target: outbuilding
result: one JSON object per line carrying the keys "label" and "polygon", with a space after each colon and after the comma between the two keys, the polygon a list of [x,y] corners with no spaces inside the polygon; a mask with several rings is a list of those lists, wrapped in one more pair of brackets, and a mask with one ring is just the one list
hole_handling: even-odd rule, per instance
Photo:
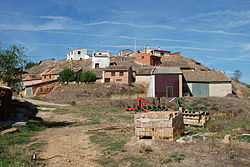
{"label": "outbuilding", "polygon": [[225,76],[225,74],[219,71],[185,71],[184,73],[183,71],[184,81],[184,94],[188,94],[192,96],[217,96],[221,97],[225,96],[230,93],[232,93],[232,88],[231,79]]}
{"label": "outbuilding", "polygon": [[182,73],[178,67],[155,67],[151,68],[140,69],[136,75],[136,82],[144,84],[147,88],[148,89],[147,96],[150,97],[182,97]]}

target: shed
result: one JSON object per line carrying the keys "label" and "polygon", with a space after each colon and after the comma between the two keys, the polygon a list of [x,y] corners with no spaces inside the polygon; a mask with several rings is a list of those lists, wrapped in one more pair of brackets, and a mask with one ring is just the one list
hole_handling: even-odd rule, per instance
{"label": "shed", "polygon": [[226,94],[232,93],[232,88],[231,79],[225,76],[225,74],[219,71],[185,71],[184,73],[183,71],[184,81],[184,92],[185,94],[189,94],[193,96],[218,96],[222,97],[228,95]]}
{"label": "shed", "polygon": [[148,97],[182,97],[182,72],[179,67],[155,67],[151,68],[144,68],[138,71],[136,75],[136,82],[141,84],[143,83],[146,87],[148,89],[147,94]]}
{"label": "shed", "polygon": [[155,97],[182,97],[182,73],[178,67],[157,67],[152,70],[152,80],[151,80],[153,92],[152,90],[152,96]]}

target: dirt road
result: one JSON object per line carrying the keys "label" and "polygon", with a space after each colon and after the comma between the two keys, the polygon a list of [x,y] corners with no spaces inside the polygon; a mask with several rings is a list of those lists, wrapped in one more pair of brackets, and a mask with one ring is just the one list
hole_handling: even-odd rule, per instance
{"label": "dirt road", "polygon": [[40,105],[55,106],[63,106],[61,107],[66,106],[71,106],[68,104],[60,104],[48,102],[38,100],[30,99],[24,98],[26,99],[22,99],[26,101],[27,101],[36,105]]}
{"label": "dirt road", "polygon": [[[74,127],[51,128],[41,132],[35,137],[38,141],[42,141],[48,143],[44,147],[43,151],[40,153],[38,153],[38,157],[45,160],[46,166],[51,167],[93,167],[99,167],[99,165],[92,160],[97,159],[101,156],[101,152],[99,147],[89,141],[89,136],[87,133],[87,128],[81,126]],[[82,118],[77,115],[73,116],[73,114],[67,115],[69,114],[61,115],[51,114],[51,112],[41,112],[43,113],[38,113],[38,117],[39,116],[46,120],[54,121],[58,122],[59,117],[61,122],[81,122],[85,120],[85,118]]]}

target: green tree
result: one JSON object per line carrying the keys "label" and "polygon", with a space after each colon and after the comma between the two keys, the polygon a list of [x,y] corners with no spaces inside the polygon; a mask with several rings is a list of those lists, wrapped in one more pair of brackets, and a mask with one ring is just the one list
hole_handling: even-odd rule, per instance
{"label": "green tree", "polygon": [[81,73],[80,77],[80,81],[83,82],[87,83],[91,82],[95,82],[96,80],[97,79],[95,74],[89,71],[83,73]]}
{"label": "green tree", "polygon": [[58,81],[63,82],[67,82],[67,85],[70,81],[71,82],[76,80],[76,73],[70,69],[64,69],[63,71],[59,72],[59,76],[58,79],[57,77]]}
{"label": "green tree", "polygon": [[36,63],[29,61],[31,62],[28,62],[25,66],[25,70],[26,70],[38,65],[38,63]]}
{"label": "green tree", "polygon": [[18,47],[15,45],[11,45],[10,47],[4,50],[5,49],[0,48],[0,81],[1,81],[8,84],[7,85],[13,88],[14,90],[19,91],[21,87],[17,84],[20,83],[22,77],[23,69],[26,63],[26,59],[25,52],[26,48],[22,47]]}
{"label": "green tree", "polygon": [[235,70],[233,74],[233,79],[235,79],[238,83],[243,74],[242,73],[240,70]]}

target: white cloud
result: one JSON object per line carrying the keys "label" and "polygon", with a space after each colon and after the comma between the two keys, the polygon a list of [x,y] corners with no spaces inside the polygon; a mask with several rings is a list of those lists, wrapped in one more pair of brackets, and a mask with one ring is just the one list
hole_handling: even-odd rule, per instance
{"label": "white cloud", "polygon": [[243,44],[243,51],[250,51],[250,43],[245,43],[247,44]]}
{"label": "white cloud", "polygon": [[[229,10],[225,10],[223,11],[217,11],[205,13],[201,13],[194,16],[189,17],[181,18],[178,20],[181,24],[185,24],[185,27],[189,27],[189,28],[192,32],[192,29],[197,30],[196,32],[214,33],[228,35],[244,35],[244,33],[236,33],[235,31],[241,30],[241,29],[250,24],[250,10],[236,11]],[[202,30],[205,26],[207,30]]]}
{"label": "white cloud", "polygon": [[187,29],[186,31],[198,32],[205,33],[212,33],[217,34],[232,35],[237,35],[246,36],[250,36],[250,34],[242,33],[227,32],[222,30],[208,30],[194,29]]}
{"label": "white cloud", "polygon": [[220,62],[225,61],[244,61],[244,62],[248,61],[246,62],[250,61],[250,54],[248,54],[246,55],[237,56],[231,57],[220,57],[210,56],[206,56],[206,57],[214,59],[220,60]]}
{"label": "white cloud", "polygon": [[136,11],[122,10],[115,10],[113,9],[109,11],[112,11],[110,12],[121,14],[138,14],[138,12]]}
{"label": "white cloud", "polygon": [[143,25],[126,22],[122,22],[110,21],[99,21],[101,22],[96,22],[84,24],[87,26],[93,26],[106,24],[115,25],[124,25],[132,27],[141,28],[155,28],[170,29],[175,29],[175,28],[170,26],[164,25]]}
{"label": "white cloud", "polygon": [[215,51],[215,52],[219,51],[223,51],[223,50],[211,48],[206,48],[194,47],[180,46],[169,46],[169,48],[175,48],[184,49],[195,50],[210,51]]}

